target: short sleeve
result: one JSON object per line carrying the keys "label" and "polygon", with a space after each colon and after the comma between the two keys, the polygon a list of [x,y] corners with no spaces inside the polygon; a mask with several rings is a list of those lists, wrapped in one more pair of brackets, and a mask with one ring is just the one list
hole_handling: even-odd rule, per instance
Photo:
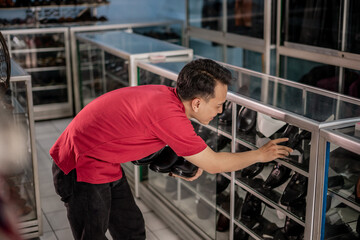
{"label": "short sleeve", "polygon": [[195,133],[194,129],[189,119],[185,117],[170,117],[152,124],[152,132],[156,137],[160,139],[172,148],[178,156],[190,156],[198,153],[204,150],[207,146],[203,139]]}

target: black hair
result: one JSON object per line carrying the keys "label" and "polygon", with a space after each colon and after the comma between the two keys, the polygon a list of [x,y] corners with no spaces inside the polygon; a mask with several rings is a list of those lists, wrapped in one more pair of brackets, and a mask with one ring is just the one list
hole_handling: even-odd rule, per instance
{"label": "black hair", "polygon": [[210,59],[196,59],[185,65],[178,75],[176,90],[177,90],[177,93],[182,100],[191,100],[196,97],[201,97],[207,100],[212,97],[216,97],[214,91],[217,81],[223,84],[229,85],[231,81],[232,76],[230,71],[214,61]]}

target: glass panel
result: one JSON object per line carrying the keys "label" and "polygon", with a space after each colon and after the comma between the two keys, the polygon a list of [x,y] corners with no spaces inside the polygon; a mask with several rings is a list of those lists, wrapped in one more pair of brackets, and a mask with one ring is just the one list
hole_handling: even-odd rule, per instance
{"label": "glass panel", "polygon": [[216,43],[204,40],[202,40],[194,38],[190,38],[189,44],[190,45],[188,46],[194,50],[194,54],[197,55],[215,60],[219,61],[223,61],[223,47],[220,45]]}
{"label": "glass panel", "polygon": [[[30,146],[18,146],[18,151],[24,149],[25,151],[24,158],[21,167],[7,176],[7,181],[9,188],[11,197],[11,201],[15,203],[16,207],[15,211],[21,222],[32,220],[36,220],[36,206],[34,182],[34,175],[32,161],[32,147]],[[14,82],[10,80],[11,98],[11,106],[12,104],[11,117],[15,123],[15,127],[25,134],[23,144],[31,144],[31,139],[28,115],[28,103],[27,88],[29,85],[24,81],[18,81]],[[17,143],[21,145],[21,142]]]}
{"label": "glass panel", "polygon": [[189,25],[191,26],[203,28],[213,30],[217,30],[222,31],[222,0],[205,0],[201,1],[195,0],[189,0],[188,13],[189,11]]}
{"label": "glass panel", "polygon": [[126,60],[108,53],[90,44],[79,44],[78,41],[79,49],[79,68],[80,90],[82,105],[84,106],[95,98],[107,92],[123,87],[129,86],[128,64],[128,60]]}
{"label": "glass panel", "polygon": [[66,66],[66,61],[65,52],[59,51],[53,52],[46,52],[18,53],[13,53],[12,56],[17,63],[22,67],[26,69],[31,68],[52,67],[56,66],[57,67]]}
{"label": "glass panel", "polygon": [[360,71],[351,69],[344,68],[343,80],[343,93],[346,95],[354,97],[360,99]]}
{"label": "glass panel", "polygon": [[177,178],[172,178],[165,174],[157,173],[150,170],[149,173],[149,184],[155,189],[172,204],[178,208],[186,217],[201,229],[210,237],[214,240],[215,234],[215,229],[214,229],[216,217],[215,208],[215,201],[216,197],[215,190],[216,183],[213,179],[213,175],[208,174],[204,172],[202,176],[196,180],[191,182],[187,182]]}
{"label": "glass panel", "polygon": [[61,88],[54,90],[47,90],[49,89],[37,90],[33,89],[33,104],[36,105],[48,104],[55,103],[67,103],[68,101],[68,91],[66,87],[62,88]]}
{"label": "glass panel", "polygon": [[181,26],[177,25],[172,25],[174,26],[156,26],[152,27],[134,28],[133,31],[135,33],[154,38],[168,42],[176,44],[181,45],[182,42],[181,37],[182,31]]}
{"label": "glass panel", "polygon": [[141,69],[140,68],[138,72],[139,74],[139,78],[138,85],[146,85],[151,84],[164,85],[174,87],[176,86],[176,81],[171,80],[157,74]]}
{"label": "glass panel", "polygon": [[227,22],[228,32],[258,38],[263,38],[264,19],[264,0],[228,0],[227,3]]}
{"label": "glass panel", "polygon": [[94,34],[79,34],[79,35],[89,40],[97,43],[101,45],[121,50],[129,54],[134,54],[155,52],[166,51],[184,50],[185,48],[181,46],[169,43],[155,39],[142,36],[143,35],[134,34],[118,31],[114,31],[110,32],[105,32]]}
{"label": "glass panel", "polygon": [[329,164],[327,184],[328,186],[328,193],[326,201],[325,229],[324,233],[325,239],[329,239],[335,235],[333,234],[341,235],[341,237],[347,237],[342,239],[354,239],[358,238],[358,234],[356,230],[359,228],[360,194],[360,165],[359,163],[360,155],[356,154],[334,144],[330,144],[329,152]]}
{"label": "glass panel", "polygon": [[339,132],[353,138],[358,138],[356,139],[360,140],[360,130],[355,129],[355,127],[353,126],[349,127],[341,128],[334,130],[337,132]]}
{"label": "glass panel", "polygon": [[262,58],[262,54],[260,53],[235,47],[228,46],[227,49],[227,56],[226,63],[228,63],[232,65],[241,67],[260,72],[263,72],[262,65],[263,63]]}
{"label": "glass panel", "polygon": [[31,34],[25,35],[23,34],[11,35],[11,41],[10,45],[12,50],[29,49],[50,48],[60,47],[64,47],[65,46],[64,39],[64,33],[48,33],[46,34]]}
{"label": "glass panel", "polygon": [[45,71],[35,72],[31,72],[32,83],[32,87],[49,86],[66,85],[67,83],[66,71],[65,69],[63,70]]}
{"label": "glass panel", "polygon": [[[321,47],[341,50],[342,2],[341,0],[335,0],[331,2],[325,1],[308,0],[306,1],[284,1],[285,9],[285,23],[284,40],[286,41]],[[286,18],[288,18],[288,22],[286,24]]]}
{"label": "glass panel", "polygon": [[345,51],[359,54],[360,52],[360,18],[359,18],[357,10],[360,9],[360,2],[356,0],[349,0],[349,4],[348,23],[347,27],[346,44]]}

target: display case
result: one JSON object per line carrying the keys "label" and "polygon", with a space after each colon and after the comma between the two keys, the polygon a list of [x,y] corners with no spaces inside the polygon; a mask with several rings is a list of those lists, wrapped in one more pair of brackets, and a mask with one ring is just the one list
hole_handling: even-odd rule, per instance
{"label": "display case", "polygon": [[32,89],[34,108],[34,116],[35,120],[40,120],[64,117],[69,117],[73,115],[73,108],[72,91],[71,76],[70,51],[68,40],[68,28],[55,28],[47,29],[37,28],[35,29],[26,29],[8,30],[2,32],[7,40],[10,56],[24,69],[31,74],[32,80]]}
{"label": "display case", "polygon": [[[325,126],[320,130],[319,161],[318,167],[319,171],[318,180],[319,193],[318,200],[318,205],[322,206],[317,213],[318,218],[317,225],[319,229],[317,239],[360,239],[360,170],[359,166],[360,154],[360,118],[339,122],[334,126]],[[358,110],[355,114],[359,116],[360,112]]]}
{"label": "display case", "polygon": [[[319,130],[323,125],[354,117],[360,111],[360,101],[353,98],[256,72],[226,64],[220,63],[232,72],[233,80],[230,85],[223,113],[206,126],[193,121],[194,129],[214,151],[238,152],[257,149],[271,139],[282,137],[289,137],[288,145],[295,150],[289,157],[264,164],[256,164],[235,172],[212,175],[205,174],[194,182],[187,182],[180,179],[175,180],[148,169],[147,179],[142,176],[139,186],[139,196],[145,199],[167,222],[173,222],[174,230],[189,239],[319,239],[312,237],[317,235],[314,219],[315,212],[320,206],[316,204],[318,158]],[[164,63],[151,63],[141,60],[138,64],[138,84],[164,84],[173,86],[179,72],[188,61]],[[196,237],[182,230],[184,223],[189,224]],[[156,206],[165,201],[165,206],[170,211],[164,211]],[[175,212],[174,219],[169,212]]]}
{"label": "display case", "polygon": [[[128,32],[136,31],[140,31],[143,33],[147,33],[146,29],[153,29],[155,28],[160,29],[163,31],[168,31],[173,32],[174,28],[178,32],[179,36],[182,36],[183,26],[183,22],[179,20],[173,19],[163,19],[155,18],[157,19],[147,18],[137,18],[137,19],[109,21],[105,23],[100,22],[92,25],[85,25],[71,26],[69,29],[70,35],[72,64],[73,68],[72,75],[75,99],[77,99],[75,102],[76,113],[81,109],[81,102],[78,89],[79,89],[79,77],[81,76],[78,68],[79,64],[78,53],[78,49],[76,35],[86,33],[99,33],[107,31],[121,30],[125,30]],[[176,40],[182,43],[182,38]]]}
{"label": "display case", "polygon": [[106,32],[76,34],[77,44],[78,60],[79,71],[78,69],[79,78],[74,80],[76,82],[75,89],[75,93],[76,113],[89,102],[102,94],[115,89],[127,86],[137,86],[135,61],[141,59],[150,59],[153,61],[166,61],[171,58],[184,57],[192,58],[192,50],[178,45],[132,33],[121,31],[108,31]]}
{"label": "display case", "polygon": [[25,154],[24,155],[25,159],[21,160],[17,159],[18,161],[23,163],[9,176],[7,176],[7,181],[10,191],[11,199],[16,205],[16,213],[19,220],[20,220],[19,227],[23,237],[27,239],[37,237],[42,234],[42,230],[41,211],[39,189],[37,159],[35,140],[35,135],[33,109],[32,101],[31,80],[31,76],[22,69],[16,62],[12,61],[11,64],[11,75],[10,82],[11,96],[10,94],[11,103],[6,107],[6,111],[8,111],[15,125],[19,127],[25,135],[25,138],[23,142],[27,146],[18,146],[18,150],[24,149]]}

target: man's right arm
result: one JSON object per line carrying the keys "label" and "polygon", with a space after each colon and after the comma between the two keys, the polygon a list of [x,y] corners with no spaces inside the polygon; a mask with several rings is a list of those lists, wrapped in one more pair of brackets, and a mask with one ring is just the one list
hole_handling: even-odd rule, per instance
{"label": "man's right arm", "polygon": [[258,162],[268,162],[278,158],[282,158],[288,156],[291,151],[294,151],[290,148],[282,145],[277,144],[288,140],[287,138],[281,138],[270,141],[259,149],[250,151],[236,153],[222,152],[214,152],[210,147],[206,147],[204,150],[199,153],[189,156],[184,156],[186,159],[209,173],[213,174],[223,172],[227,172],[236,171],[247,167]]}

